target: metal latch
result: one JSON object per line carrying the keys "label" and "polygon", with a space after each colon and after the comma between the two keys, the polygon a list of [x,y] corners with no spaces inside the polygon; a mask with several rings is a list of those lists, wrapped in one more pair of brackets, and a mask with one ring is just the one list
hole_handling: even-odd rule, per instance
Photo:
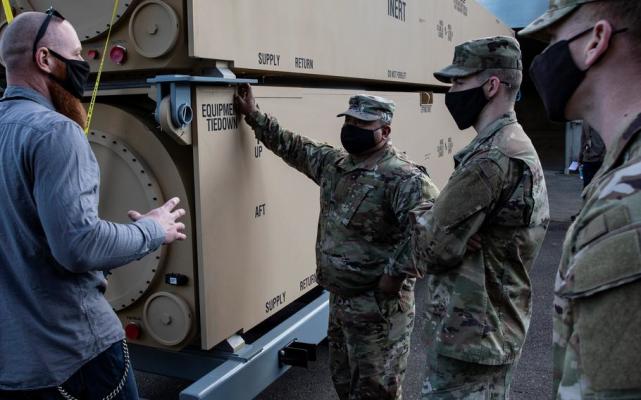
{"label": "metal latch", "polygon": [[301,342],[293,341],[278,352],[279,365],[288,365],[308,368],[308,361],[316,361],[317,357],[317,345]]}

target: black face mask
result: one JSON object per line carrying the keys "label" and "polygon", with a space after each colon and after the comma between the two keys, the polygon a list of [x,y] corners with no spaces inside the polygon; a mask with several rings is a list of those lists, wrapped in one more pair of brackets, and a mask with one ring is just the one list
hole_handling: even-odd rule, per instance
{"label": "black face mask", "polygon": [[454,92],[447,92],[445,98],[445,102],[448,109],[460,130],[466,129],[472,126],[477,120],[481,112],[489,102],[484,93],[483,86],[488,82],[486,81],[478,87],[466,90]]}
{"label": "black face mask", "polygon": [[[585,78],[587,71],[579,69],[572,57],[569,44],[595,28],[592,27],[566,40],[560,41],[551,46],[541,54],[535,57],[530,68],[530,76],[544,104],[549,120],[561,122],[566,122],[565,110],[570,99]],[[615,34],[625,31],[627,27],[613,32]]]}
{"label": "black face mask", "polygon": [[49,74],[50,78],[61,85],[66,90],[75,97],[79,99],[82,98],[84,92],[84,88],[88,80],[90,72],[90,65],[85,61],[69,59],[62,56],[58,53],[50,49],[48,49],[51,54],[66,64],[66,75],[65,79],[58,78],[51,74]]}
{"label": "black face mask", "polygon": [[[90,73],[90,65],[85,61],[68,59],[56,52],[48,48],[49,52],[55,57],[64,62],[66,66],[66,75],[65,79],[61,79],[49,74],[50,78],[61,85],[62,87],[79,100],[82,96]],[[37,45],[44,36],[53,17],[57,18],[64,21],[65,19],[61,14],[51,7],[46,11],[46,16],[35,37],[32,49],[32,55],[34,63],[36,62]]]}
{"label": "black face mask", "polygon": [[348,124],[342,126],[341,135],[341,142],[346,151],[351,154],[359,154],[363,153],[377,145],[374,134],[379,128],[372,130],[362,128]]}

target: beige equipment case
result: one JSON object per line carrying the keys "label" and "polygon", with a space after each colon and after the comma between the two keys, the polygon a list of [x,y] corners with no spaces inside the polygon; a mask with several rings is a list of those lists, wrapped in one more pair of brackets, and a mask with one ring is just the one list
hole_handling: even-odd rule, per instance
{"label": "beige equipment case", "polygon": [[[472,38],[514,33],[473,0],[156,0],[120,1],[111,36],[98,101],[88,136],[101,167],[100,217],[126,223],[128,209],[146,211],[177,195],[185,209],[188,240],[167,246],[132,264],[111,271],[106,296],[118,314],[132,343],[177,350],[192,344],[206,350],[265,321],[315,287],[315,236],[319,208],[318,189],[313,182],[289,167],[257,142],[248,126],[232,112],[234,85],[215,85],[205,82],[188,84],[190,101],[177,111],[184,124],[171,114],[183,104],[172,103],[171,91],[145,81],[159,75],[177,74],[224,78],[259,78],[262,84],[253,88],[261,109],[277,117],[283,127],[338,147],[342,120],[334,116],[345,109],[350,96],[357,93],[375,94],[396,101],[397,109],[392,126],[392,142],[417,163],[425,165],[433,180],[442,188],[453,168],[452,155],[473,137],[471,131],[459,132],[444,105],[444,88],[431,74],[452,61],[454,45]],[[114,4],[106,0],[11,0],[16,11],[45,11],[51,4],[75,26],[83,43],[83,55],[97,72]]]}

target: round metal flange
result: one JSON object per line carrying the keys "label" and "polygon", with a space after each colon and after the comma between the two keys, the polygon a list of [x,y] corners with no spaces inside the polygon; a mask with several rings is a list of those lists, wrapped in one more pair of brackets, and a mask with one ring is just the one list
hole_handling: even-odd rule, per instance
{"label": "round metal flange", "polygon": [[163,56],[173,49],[177,41],[180,32],[179,19],[176,13],[171,6],[161,1],[153,0],[145,0],[136,7],[133,12],[129,22],[129,35],[133,43],[136,50],[143,56],[149,58],[155,58]]}
{"label": "round metal flange", "polygon": [[[144,161],[122,140],[102,131],[92,130],[88,135],[93,151],[101,167],[101,198],[99,204],[99,213],[101,218],[111,221],[125,223],[131,222],[127,216],[127,210],[134,209],[144,213],[163,204],[163,197],[158,184],[152,173],[146,166]],[[164,255],[164,248],[162,247],[154,252],[125,266],[111,270],[107,274],[109,285],[105,296],[115,310],[121,310],[136,302],[147,290],[160,270]]]}
{"label": "round metal flange", "polygon": [[160,103],[160,119],[159,123],[162,131],[172,133],[178,136],[182,136],[180,127],[176,127],[172,119],[171,114],[171,104],[169,96],[165,96]]}
{"label": "round metal flange", "polygon": [[[73,25],[81,41],[90,40],[105,33],[109,28],[111,20],[114,2],[112,1],[98,0],[85,0],[81,1],[73,0],[16,0],[15,2],[18,12],[31,11],[45,12],[49,7],[53,7]],[[122,18],[136,0],[121,0],[118,5],[114,26]]]}
{"label": "round metal flange", "polygon": [[182,298],[174,294],[166,292],[157,292],[150,296],[145,303],[143,311],[143,321],[147,331],[155,340],[164,345],[169,346],[177,345],[186,339],[189,334],[192,324],[192,315],[188,305]]}

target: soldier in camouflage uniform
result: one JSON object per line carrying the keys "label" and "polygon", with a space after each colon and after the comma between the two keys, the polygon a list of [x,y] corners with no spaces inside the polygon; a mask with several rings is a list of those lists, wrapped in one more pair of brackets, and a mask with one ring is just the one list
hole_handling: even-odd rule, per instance
{"label": "soldier in camouflage uniform", "polygon": [[393,148],[389,139],[395,103],[379,97],[360,95],[352,97],[349,102],[349,109],[338,116],[345,116],[345,123],[341,132],[341,142],[349,152],[320,143],[281,128],[276,119],[257,110],[250,86],[242,86],[235,99],[237,108],[254,131],[257,139],[291,166],[303,173],[320,186],[320,213],[316,245],[317,281],[330,292],[330,317],[328,334],[332,379],[341,400],[373,399],[401,399],[401,387],[406,367],[414,316],[414,284],[418,273],[413,263],[408,240],[408,212],[422,202],[433,200],[438,192],[423,168],[414,164]]}
{"label": "soldier in camouflage uniform", "polygon": [[516,120],[514,105],[522,77],[521,51],[513,37],[500,36],[469,41],[456,47],[453,64],[434,74],[436,78],[453,85],[446,97],[446,105],[461,130],[473,126],[478,134],[474,140],[454,156],[455,171],[434,204],[426,203],[411,212],[412,244],[417,265],[429,276],[427,373],[422,392],[422,399],[508,399],[512,375],[526,337],[531,315],[531,284],[528,274],[542,244],[549,220],[548,200],[542,168],[537,154],[530,140]]}
{"label": "soldier in camouflage uniform", "polygon": [[597,400],[641,399],[641,312],[641,132],[641,0],[551,0],[548,11],[523,30],[522,34],[550,41],[551,45],[535,59],[530,72],[550,116],[554,120],[583,119],[600,133],[607,148],[603,165],[583,194],[583,208],[567,232],[555,285],[554,316],[554,396],[559,400],[592,399]]}

